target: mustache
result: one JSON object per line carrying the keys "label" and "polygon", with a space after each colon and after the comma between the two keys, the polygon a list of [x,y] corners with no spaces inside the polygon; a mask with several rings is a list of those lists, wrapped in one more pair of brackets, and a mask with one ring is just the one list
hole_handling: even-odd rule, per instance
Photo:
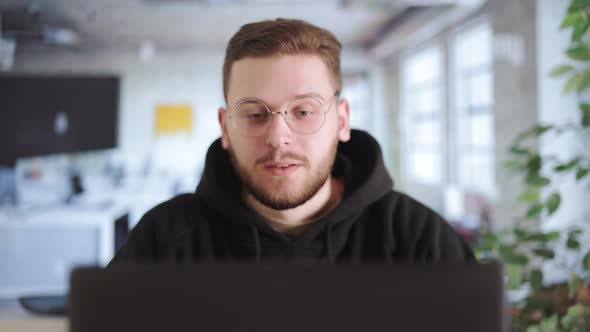
{"label": "mustache", "polygon": [[304,164],[308,164],[308,159],[304,156],[296,153],[290,152],[283,152],[271,151],[265,155],[260,158],[256,160],[256,164],[263,164],[268,162],[272,162],[276,160],[283,160],[300,161],[304,163]]}

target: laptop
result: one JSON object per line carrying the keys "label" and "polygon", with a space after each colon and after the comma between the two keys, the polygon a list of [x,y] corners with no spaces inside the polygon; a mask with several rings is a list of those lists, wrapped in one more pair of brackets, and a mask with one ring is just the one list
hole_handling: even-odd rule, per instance
{"label": "laptop", "polygon": [[154,332],[216,331],[299,332],[405,331],[420,332],[444,331],[465,332],[509,332],[501,265],[496,262],[477,265],[245,265],[237,264],[215,265],[120,265],[105,269],[79,269],[72,272],[69,299],[70,332],[127,332],[131,331]]}

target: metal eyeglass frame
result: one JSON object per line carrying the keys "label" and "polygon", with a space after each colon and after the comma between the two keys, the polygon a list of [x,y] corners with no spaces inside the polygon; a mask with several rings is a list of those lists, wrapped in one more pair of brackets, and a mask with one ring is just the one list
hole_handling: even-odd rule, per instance
{"label": "metal eyeglass frame", "polygon": [[[340,90],[336,90],[331,97],[330,103],[324,106],[321,100],[317,98],[312,96],[310,97],[308,96],[296,98],[280,106],[279,111],[272,112],[267,104],[260,100],[255,98],[250,98],[244,99],[240,101],[231,108],[229,110],[229,115],[232,125],[236,130],[238,127],[234,121],[233,116],[233,111],[239,107],[242,104],[246,102],[257,102],[263,105],[269,114],[271,119],[265,132],[261,134],[257,135],[244,135],[242,136],[255,137],[263,136],[268,130],[271,127],[273,119],[272,115],[277,114],[283,115],[283,118],[291,130],[299,134],[304,135],[311,135],[315,133],[321,129],[325,125],[327,114],[330,110],[335,97],[340,97]],[[304,98],[312,98],[318,101],[324,108],[323,110],[324,118],[321,125],[317,129],[310,133],[302,133],[292,128],[289,124],[290,120],[286,117],[287,115],[287,111],[281,111],[285,105],[291,105],[295,101]]]}

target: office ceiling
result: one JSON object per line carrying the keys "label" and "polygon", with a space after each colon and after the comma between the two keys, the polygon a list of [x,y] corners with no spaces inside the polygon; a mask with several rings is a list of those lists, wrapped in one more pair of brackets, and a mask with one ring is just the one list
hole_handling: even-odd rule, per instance
{"label": "office ceiling", "polygon": [[222,48],[241,25],[249,22],[280,17],[292,17],[301,18],[330,29],[347,45],[361,45],[372,39],[383,24],[403,7],[393,6],[374,8],[353,4],[343,6],[340,1],[238,1],[154,0],[105,0],[99,1],[77,0],[14,1],[0,0],[0,8],[31,8],[39,13],[39,21],[43,24],[64,27],[75,31],[80,35],[83,48],[100,49],[135,49],[147,41],[159,49],[197,48]]}
{"label": "office ceiling", "polygon": [[[411,7],[417,5],[436,5],[469,3],[480,0],[328,0],[321,1],[313,0],[96,0],[0,0],[0,15],[9,11],[22,10],[37,13],[36,23],[41,26],[50,25],[68,29],[75,32],[80,38],[79,48],[90,51],[111,50],[122,50],[137,51],[141,46],[149,45],[160,51],[190,49],[223,49],[230,37],[244,24],[249,22],[280,17],[303,19],[326,28],[334,32],[344,45],[350,47],[366,47],[374,42],[382,30]],[[30,38],[19,42],[31,43],[36,41]]]}

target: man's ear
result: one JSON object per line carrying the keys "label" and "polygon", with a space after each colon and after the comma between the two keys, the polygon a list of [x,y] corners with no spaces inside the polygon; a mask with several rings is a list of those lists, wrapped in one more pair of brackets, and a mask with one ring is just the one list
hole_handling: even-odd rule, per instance
{"label": "man's ear", "polygon": [[345,99],[341,99],[338,104],[337,108],[338,118],[338,136],[340,141],[345,142],[349,141],[351,133],[350,132],[350,107],[348,101]]}
{"label": "man's ear", "polygon": [[225,150],[229,149],[230,145],[227,131],[227,127],[228,115],[225,109],[221,107],[218,110],[218,119],[222,135],[221,138],[222,146]]}

